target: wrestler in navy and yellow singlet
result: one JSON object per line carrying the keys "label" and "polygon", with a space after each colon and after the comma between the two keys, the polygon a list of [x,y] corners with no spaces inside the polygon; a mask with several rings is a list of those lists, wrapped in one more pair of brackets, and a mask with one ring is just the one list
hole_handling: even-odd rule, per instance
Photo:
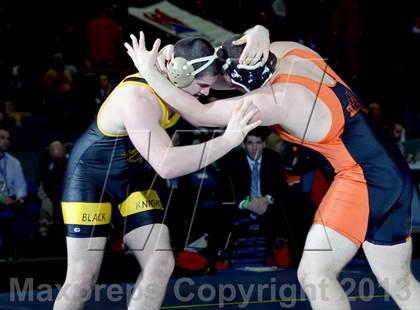
{"label": "wrestler in navy and yellow singlet", "polygon": [[[99,125],[96,118],[73,146],[65,176],[62,203],[62,208],[67,237],[95,237],[108,235],[111,221],[112,206],[118,206],[119,211],[125,220],[125,233],[144,225],[162,222],[163,207],[157,192],[151,188],[151,178],[144,177],[150,172],[146,162],[135,148],[127,134],[118,135],[105,132]],[[168,106],[160,99],[140,75],[132,75],[125,78],[116,88],[129,84],[133,84],[148,88],[157,98],[163,113],[162,114],[161,126],[166,129],[174,125],[180,117],[178,113],[169,118]],[[100,110],[97,116],[100,117]]]}
{"label": "wrestler in navy and yellow singlet", "polygon": [[303,142],[296,137],[288,133],[280,126],[276,126],[277,131],[285,140],[300,145],[318,153],[323,165],[326,162],[335,173],[334,179],[319,207],[314,222],[328,227],[337,231],[350,239],[358,246],[366,240],[372,243],[380,245],[392,245],[405,242],[411,232],[411,207],[413,196],[413,185],[409,168],[399,149],[383,131],[376,128],[369,123],[366,113],[366,109],[361,103],[356,95],[318,55],[301,49],[293,49],[285,57],[296,56],[312,62],[322,70],[326,68],[326,73],[336,81],[333,85],[321,84],[304,76],[281,74],[275,77],[271,83],[291,83],[301,85],[315,94],[326,104],[332,115],[332,126],[326,138],[319,142]]}

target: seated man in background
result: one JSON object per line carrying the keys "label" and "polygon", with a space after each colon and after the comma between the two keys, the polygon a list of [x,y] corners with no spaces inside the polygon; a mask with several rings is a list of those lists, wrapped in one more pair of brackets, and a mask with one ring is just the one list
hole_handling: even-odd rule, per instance
{"label": "seated man in background", "polygon": [[[250,223],[258,223],[261,231],[266,240],[267,262],[272,261],[279,267],[289,267],[291,258],[293,264],[297,265],[300,255],[296,248],[295,237],[291,230],[293,226],[297,228],[297,223],[293,223],[294,218],[290,211],[291,205],[286,176],[282,169],[282,162],[280,154],[265,147],[265,141],[271,130],[265,127],[259,127],[249,132],[245,138],[241,149],[230,153],[223,162],[222,171],[227,177],[222,178],[229,183],[222,187],[223,203],[234,202],[234,210],[232,210],[232,221],[238,225]],[[288,240],[288,245],[292,251],[291,257],[280,251],[277,241],[280,237]],[[304,247],[301,243],[300,253]],[[230,231],[235,229],[230,225]],[[224,208],[222,212],[227,212]]]}
{"label": "seated man in background", "polygon": [[[16,158],[7,152],[10,145],[10,132],[6,129],[0,129],[0,222],[0,230],[3,246],[3,256],[9,258],[13,256],[16,249],[16,243],[18,235],[27,235],[24,230],[28,227],[20,227],[18,221],[28,219],[32,223],[33,211],[23,202],[27,195],[27,184],[25,179],[20,161]],[[32,232],[29,232],[30,236],[32,236]]]}
{"label": "seated man in background", "polygon": [[[41,207],[39,221],[39,233],[42,238],[48,237],[54,245],[54,250],[56,250],[58,245],[63,243],[65,237],[64,234],[64,224],[60,205],[63,186],[64,175],[69,155],[63,143],[59,141],[53,141],[41,157],[40,164],[40,184],[38,190],[38,196],[41,201]],[[61,242],[55,242],[62,238]]]}

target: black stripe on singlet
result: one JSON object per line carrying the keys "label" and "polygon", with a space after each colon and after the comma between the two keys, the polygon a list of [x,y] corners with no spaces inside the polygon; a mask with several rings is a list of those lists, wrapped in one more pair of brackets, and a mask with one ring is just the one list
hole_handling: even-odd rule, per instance
{"label": "black stripe on singlet", "polygon": [[144,78],[136,77],[129,77],[125,79],[124,78],[123,82],[132,81],[136,82],[145,83],[147,84],[147,82]]}

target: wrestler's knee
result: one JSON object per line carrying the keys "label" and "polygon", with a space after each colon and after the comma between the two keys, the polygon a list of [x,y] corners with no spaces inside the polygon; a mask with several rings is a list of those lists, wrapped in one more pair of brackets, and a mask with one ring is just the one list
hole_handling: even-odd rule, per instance
{"label": "wrestler's knee", "polygon": [[317,279],[318,281],[319,279],[314,271],[309,268],[309,266],[302,263],[301,263],[298,268],[297,273],[298,280],[300,284],[303,288],[311,284],[315,284]]}
{"label": "wrestler's knee", "polygon": [[308,263],[307,260],[302,260],[298,267],[297,274],[298,280],[302,287],[313,285],[319,285],[322,280],[329,279],[333,280],[337,278],[338,272],[331,266],[324,264],[314,264],[314,262]]}
{"label": "wrestler's knee", "polygon": [[89,283],[87,283],[79,281],[75,281],[73,282],[69,282],[64,284],[61,294],[66,300],[71,301],[77,302],[78,301],[82,302],[86,302],[91,296],[93,290],[93,286]]}
{"label": "wrestler's knee", "polygon": [[169,280],[170,276],[171,276],[175,266],[175,259],[172,251],[156,251],[153,255],[153,257],[149,260],[148,264],[144,268],[144,273],[149,275],[155,278],[155,279],[159,279],[165,281]]}

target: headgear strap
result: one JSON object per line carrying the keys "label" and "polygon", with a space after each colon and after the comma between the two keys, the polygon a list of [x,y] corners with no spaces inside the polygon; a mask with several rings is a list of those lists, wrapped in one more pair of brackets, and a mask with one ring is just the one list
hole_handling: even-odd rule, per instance
{"label": "headgear strap", "polygon": [[[217,58],[217,48],[212,55],[202,57],[190,60],[186,60],[185,58],[181,57],[174,57],[172,54],[172,59],[170,63],[168,63],[168,76],[171,82],[176,86],[180,88],[184,88],[190,85],[193,81],[196,75],[204,70],[210,66]],[[201,62],[207,62],[195,70],[194,69],[193,64],[199,63]]]}
{"label": "headgear strap", "polygon": [[241,87],[247,92],[251,91],[258,88],[263,87],[270,79],[273,75],[277,61],[276,55],[270,53],[267,61],[264,65],[261,61],[254,65],[246,65],[240,64],[228,57],[226,49],[221,49],[219,57],[224,63],[222,66],[223,70],[228,74],[230,78],[232,83]]}

